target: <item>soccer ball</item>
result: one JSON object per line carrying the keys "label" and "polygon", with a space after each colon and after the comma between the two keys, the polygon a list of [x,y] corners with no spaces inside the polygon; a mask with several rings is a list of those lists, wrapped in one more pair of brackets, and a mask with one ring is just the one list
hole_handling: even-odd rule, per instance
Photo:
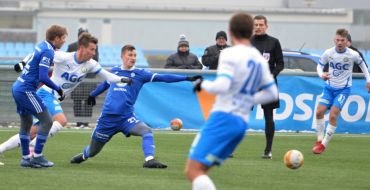
{"label": "soccer ball", "polygon": [[302,166],[304,162],[304,158],[302,153],[300,151],[296,150],[289,150],[289,151],[285,153],[284,158],[284,162],[287,167],[291,169],[297,169]]}
{"label": "soccer ball", "polygon": [[174,118],[176,119],[171,120],[170,125],[171,129],[175,131],[177,131],[181,130],[181,129],[183,125],[182,120],[178,118]]}

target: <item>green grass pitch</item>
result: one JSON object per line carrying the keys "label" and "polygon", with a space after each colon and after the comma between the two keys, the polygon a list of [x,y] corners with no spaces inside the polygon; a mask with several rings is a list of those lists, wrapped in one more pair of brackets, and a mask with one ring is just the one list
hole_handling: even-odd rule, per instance
{"label": "green grass pitch", "polygon": [[[137,137],[126,138],[118,133],[107,145],[99,155],[79,165],[73,165],[69,163],[71,157],[80,152],[90,139],[91,130],[64,130],[48,141],[44,151],[47,158],[56,163],[55,167],[46,169],[24,169],[19,166],[20,156],[20,150],[18,149],[7,152],[0,156],[0,161],[4,162],[5,166],[0,166],[0,189],[35,189],[40,190],[45,189],[52,190],[81,189],[98,190],[105,189],[172,190],[191,189],[191,185],[184,177],[183,170],[189,147],[196,133],[184,132],[155,131],[156,157],[161,161],[168,164],[168,168],[163,170],[149,169],[142,168],[143,158],[141,147],[141,139]],[[314,155],[311,151],[315,138],[313,134],[277,133],[273,144],[273,160],[262,160],[261,156],[264,148],[265,138],[263,133],[252,133],[247,135],[242,143],[235,152],[235,157],[227,160],[222,166],[211,169],[210,174],[218,189],[232,190],[243,189],[279,190],[294,189],[304,190],[319,189],[332,190],[345,189],[370,189],[370,135],[335,135],[326,152],[321,155]],[[304,154],[305,162],[303,166],[297,170],[287,169],[283,163],[283,154],[290,149],[298,149]],[[2,142],[17,132],[17,129],[0,129],[0,141]]]}

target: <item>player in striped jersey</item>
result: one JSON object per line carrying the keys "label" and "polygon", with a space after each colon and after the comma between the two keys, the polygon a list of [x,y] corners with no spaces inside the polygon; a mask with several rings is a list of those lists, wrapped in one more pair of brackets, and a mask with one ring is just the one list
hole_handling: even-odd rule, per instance
{"label": "player in striped jersey", "polygon": [[[81,83],[88,73],[94,73],[106,80],[113,83],[125,82],[123,83],[131,82],[131,79],[124,77],[120,77],[109,72],[104,69],[94,60],[92,58],[95,54],[98,41],[95,37],[88,33],[82,33],[79,38],[79,49],[75,52],[68,52],[56,51],[54,58],[54,66],[51,81],[53,82],[62,88],[66,97],[70,96],[73,90]],[[43,86],[38,89],[37,94],[42,100],[44,105],[45,105],[53,118],[54,121],[49,133],[49,137],[53,136],[67,124],[67,119],[58,100],[59,96],[54,90],[44,84]],[[0,154],[8,150],[18,147],[20,143],[19,139],[19,135],[15,135],[0,145]],[[34,139],[37,128],[35,125],[31,130],[31,145],[35,145],[36,139]],[[29,55],[20,63],[18,67],[23,67],[22,62],[25,63],[29,59]]]}
{"label": "player in striped jersey", "polygon": [[268,63],[262,56],[257,49],[251,46],[250,38],[253,32],[254,22],[250,15],[242,13],[237,13],[231,19],[229,25],[229,34],[232,40],[233,46],[222,51],[220,55],[217,77],[214,81],[206,81],[198,83],[195,89],[199,91],[203,89],[211,93],[216,94],[216,99],[211,112],[210,116],[201,130],[195,138],[191,147],[188,159],[185,168],[185,172],[187,177],[192,183],[193,190],[212,190],[216,189],[212,181],[207,174],[210,168],[216,165],[220,165],[235,149],[244,137],[247,128],[249,117],[249,113],[253,105],[267,103],[278,99],[278,94],[277,88],[269,69]]}
{"label": "player in striped jersey", "polygon": [[[318,75],[326,82],[326,84],[323,90],[323,94],[316,109],[316,124],[314,127],[316,128],[317,140],[312,150],[316,154],[320,154],[325,150],[333,136],[337,127],[337,118],[351,92],[352,80],[352,72],[354,64],[359,65],[366,78],[366,88],[370,93],[370,77],[365,64],[358,52],[346,47],[348,39],[348,31],[345,29],[337,29],[334,40],[335,46],[325,51],[320,60],[320,65],[317,66]],[[326,132],[324,134],[325,125],[324,114],[330,108],[329,119],[329,123],[326,128]],[[323,69],[326,64],[329,64],[329,73],[323,72]]]}
{"label": "player in striped jersey", "polygon": [[[42,153],[43,147],[47,140],[48,134],[52,125],[52,119],[47,109],[42,102],[41,98],[36,93],[36,89],[41,82],[59,94],[62,100],[64,95],[62,88],[50,80],[48,73],[49,68],[54,59],[54,51],[57,47],[59,49],[64,44],[67,33],[66,28],[58,25],[52,25],[47,29],[46,36],[46,40],[42,42],[35,47],[34,51],[27,61],[22,73],[13,85],[12,90],[13,97],[17,106],[17,112],[20,116],[21,123],[19,135],[22,152],[22,157],[20,165],[23,167],[50,167],[54,165],[53,163],[45,159]],[[30,137],[30,131],[34,115],[41,122],[37,132],[37,139],[33,156],[31,157],[29,149]]]}

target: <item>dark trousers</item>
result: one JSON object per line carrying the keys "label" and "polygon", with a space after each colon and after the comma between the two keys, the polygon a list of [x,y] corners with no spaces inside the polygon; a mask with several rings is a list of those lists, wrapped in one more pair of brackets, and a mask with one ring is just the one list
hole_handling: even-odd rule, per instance
{"label": "dark trousers", "polygon": [[265,152],[269,153],[272,149],[272,145],[274,136],[275,129],[275,125],[273,117],[273,110],[275,109],[267,108],[263,108],[265,120],[265,131],[266,143]]}

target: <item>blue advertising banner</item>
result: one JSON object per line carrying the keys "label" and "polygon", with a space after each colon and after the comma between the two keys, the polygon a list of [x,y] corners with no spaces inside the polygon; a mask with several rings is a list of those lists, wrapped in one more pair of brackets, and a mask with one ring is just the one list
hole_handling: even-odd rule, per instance
{"label": "blue advertising banner", "polygon": [[[179,118],[183,121],[185,129],[199,129],[204,123],[208,116],[214,96],[209,94],[194,94],[192,91],[193,85],[189,82],[180,82],[178,83],[149,83],[145,85],[140,93],[138,100],[135,107],[137,116],[153,128],[168,128],[171,119],[175,118]],[[297,131],[313,131],[312,126],[314,119],[316,106],[325,84],[323,80],[317,77],[297,76],[281,76],[278,78],[279,88],[280,108],[275,110],[276,130]],[[370,133],[370,94],[366,91],[364,79],[353,79],[353,84],[350,97],[348,99],[338,119],[337,133]],[[254,130],[264,130],[264,124],[263,111],[259,105],[251,113],[249,127]],[[215,75],[205,75],[206,79],[212,79]],[[325,116],[326,122],[328,119],[328,112]]]}

